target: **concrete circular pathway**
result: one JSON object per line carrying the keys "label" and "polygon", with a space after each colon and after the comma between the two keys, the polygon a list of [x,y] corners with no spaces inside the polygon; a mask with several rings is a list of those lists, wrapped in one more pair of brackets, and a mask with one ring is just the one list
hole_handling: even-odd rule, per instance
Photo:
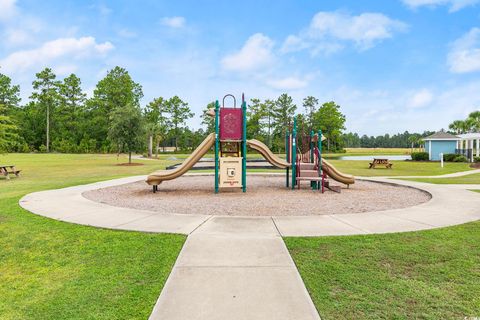
{"label": "concrete circular pathway", "polygon": [[[474,221],[480,219],[480,197],[467,189],[476,187],[473,185],[438,185],[385,178],[362,178],[366,180],[396,184],[418,188],[431,194],[433,199],[423,204],[407,208],[361,213],[310,216],[256,217],[247,217],[212,216],[202,213],[193,215],[175,214],[164,214],[151,211],[117,207],[89,200],[82,196],[82,192],[144,180],[146,176],[137,176],[53,190],[30,193],[20,200],[20,206],[33,213],[62,221],[105,228],[150,232],[190,234],[201,226],[207,227],[218,221],[251,221],[261,225],[269,220],[282,236],[314,236],[368,234],[413,231],[449,226]],[[321,206],[321,198],[318,205]]]}
{"label": "concrete circular pathway", "polygon": [[155,212],[115,207],[88,200],[82,196],[82,192],[138,181],[146,177],[138,176],[55,190],[38,192],[27,195],[20,200],[20,205],[31,212],[47,217],[68,222],[106,228],[150,232],[182,233],[189,235],[171,273],[152,311],[150,319],[174,320],[187,319],[245,319],[254,320],[321,319],[316,309],[281,236],[316,236],[366,234],[411,231],[455,225],[480,219],[480,195],[467,190],[480,186],[436,185],[372,177],[367,180],[404,185],[424,190],[432,194],[432,199],[424,204],[408,208],[355,214],[346,214],[298,217],[237,217],[198,215],[159,214]]}

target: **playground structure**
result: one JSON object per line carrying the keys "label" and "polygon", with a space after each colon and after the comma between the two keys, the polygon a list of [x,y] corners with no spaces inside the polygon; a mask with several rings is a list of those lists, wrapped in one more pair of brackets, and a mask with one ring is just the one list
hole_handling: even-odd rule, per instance
{"label": "playground structure", "polygon": [[[309,135],[304,135],[297,136],[296,118],[294,118],[292,128],[287,129],[285,138],[286,148],[286,159],[282,159],[276,155],[262,142],[254,139],[246,140],[246,114],[247,106],[243,93],[241,107],[237,109],[235,96],[228,94],[223,99],[221,108],[217,99],[214,110],[210,110],[208,114],[215,118],[215,132],[208,135],[205,139],[179,167],[169,170],[162,170],[154,172],[147,177],[146,183],[152,186],[154,194],[158,190],[158,186],[164,181],[171,180],[183,175],[191,168],[214,146],[215,157],[214,190],[217,194],[222,188],[239,188],[246,192],[247,181],[246,177],[247,169],[246,165],[247,151],[247,146],[258,152],[271,164],[275,167],[286,170],[286,187],[299,188],[302,181],[308,181],[312,189],[324,192],[325,187],[340,193],[340,187],[335,187],[330,184],[329,178],[344,184],[348,186],[355,183],[354,177],[341,172],[322,157],[322,142],[324,138],[320,130],[316,133],[312,130]],[[233,101],[233,107],[225,107],[225,99],[230,97]],[[301,140],[301,147],[297,144]]]}

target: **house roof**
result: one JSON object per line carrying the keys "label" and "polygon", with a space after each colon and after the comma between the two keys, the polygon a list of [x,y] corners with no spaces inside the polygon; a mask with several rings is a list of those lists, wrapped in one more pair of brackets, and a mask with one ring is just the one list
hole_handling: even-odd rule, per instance
{"label": "house roof", "polygon": [[459,137],[446,132],[440,131],[439,131],[427,137],[423,138],[423,140],[460,140],[460,138]]}

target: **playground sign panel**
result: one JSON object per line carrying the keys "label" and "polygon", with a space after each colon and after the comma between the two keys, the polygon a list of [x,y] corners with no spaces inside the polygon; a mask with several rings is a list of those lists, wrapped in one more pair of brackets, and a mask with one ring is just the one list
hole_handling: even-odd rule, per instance
{"label": "playground sign panel", "polygon": [[242,110],[238,108],[220,108],[220,140],[242,140]]}
{"label": "playground sign panel", "polygon": [[235,188],[242,187],[242,157],[220,157],[220,187],[225,188]]}

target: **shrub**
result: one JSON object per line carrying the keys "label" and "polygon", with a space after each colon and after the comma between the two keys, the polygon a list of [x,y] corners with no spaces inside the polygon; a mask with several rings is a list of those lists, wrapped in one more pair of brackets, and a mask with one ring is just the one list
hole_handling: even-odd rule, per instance
{"label": "shrub", "polygon": [[475,163],[480,163],[480,157],[476,157],[475,155],[474,160]]}
{"label": "shrub", "polygon": [[78,150],[79,148],[79,152],[84,153],[92,153],[96,151],[96,147],[97,143],[95,139],[90,139],[86,137],[81,140]]}
{"label": "shrub", "polygon": [[41,153],[45,153],[47,150],[46,146],[42,144],[42,145],[39,146],[38,151]]}
{"label": "shrub", "polygon": [[62,153],[73,153],[77,152],[77,147],[76,143],[72,140],[61,139],[57,139],[53,141],[52,146],[52,150]]}
{"label": "shrub", "polygon": [[453,162],[454,160],[458,155],[459,154],[450,153],[452,154],[444,154],[443,159],[444,157],[444,161],[449,162]]}
{"label": "shrub", "polygon": [[426,152],[413,152],[411,155],[412,160],[417,161],[428,161],[429,159],[429,154]]}
{"label": "shrub", "polygon": [[453,162],[467,162],[468,160],[465,156],[461,155],[457,155],[454,159]]}

